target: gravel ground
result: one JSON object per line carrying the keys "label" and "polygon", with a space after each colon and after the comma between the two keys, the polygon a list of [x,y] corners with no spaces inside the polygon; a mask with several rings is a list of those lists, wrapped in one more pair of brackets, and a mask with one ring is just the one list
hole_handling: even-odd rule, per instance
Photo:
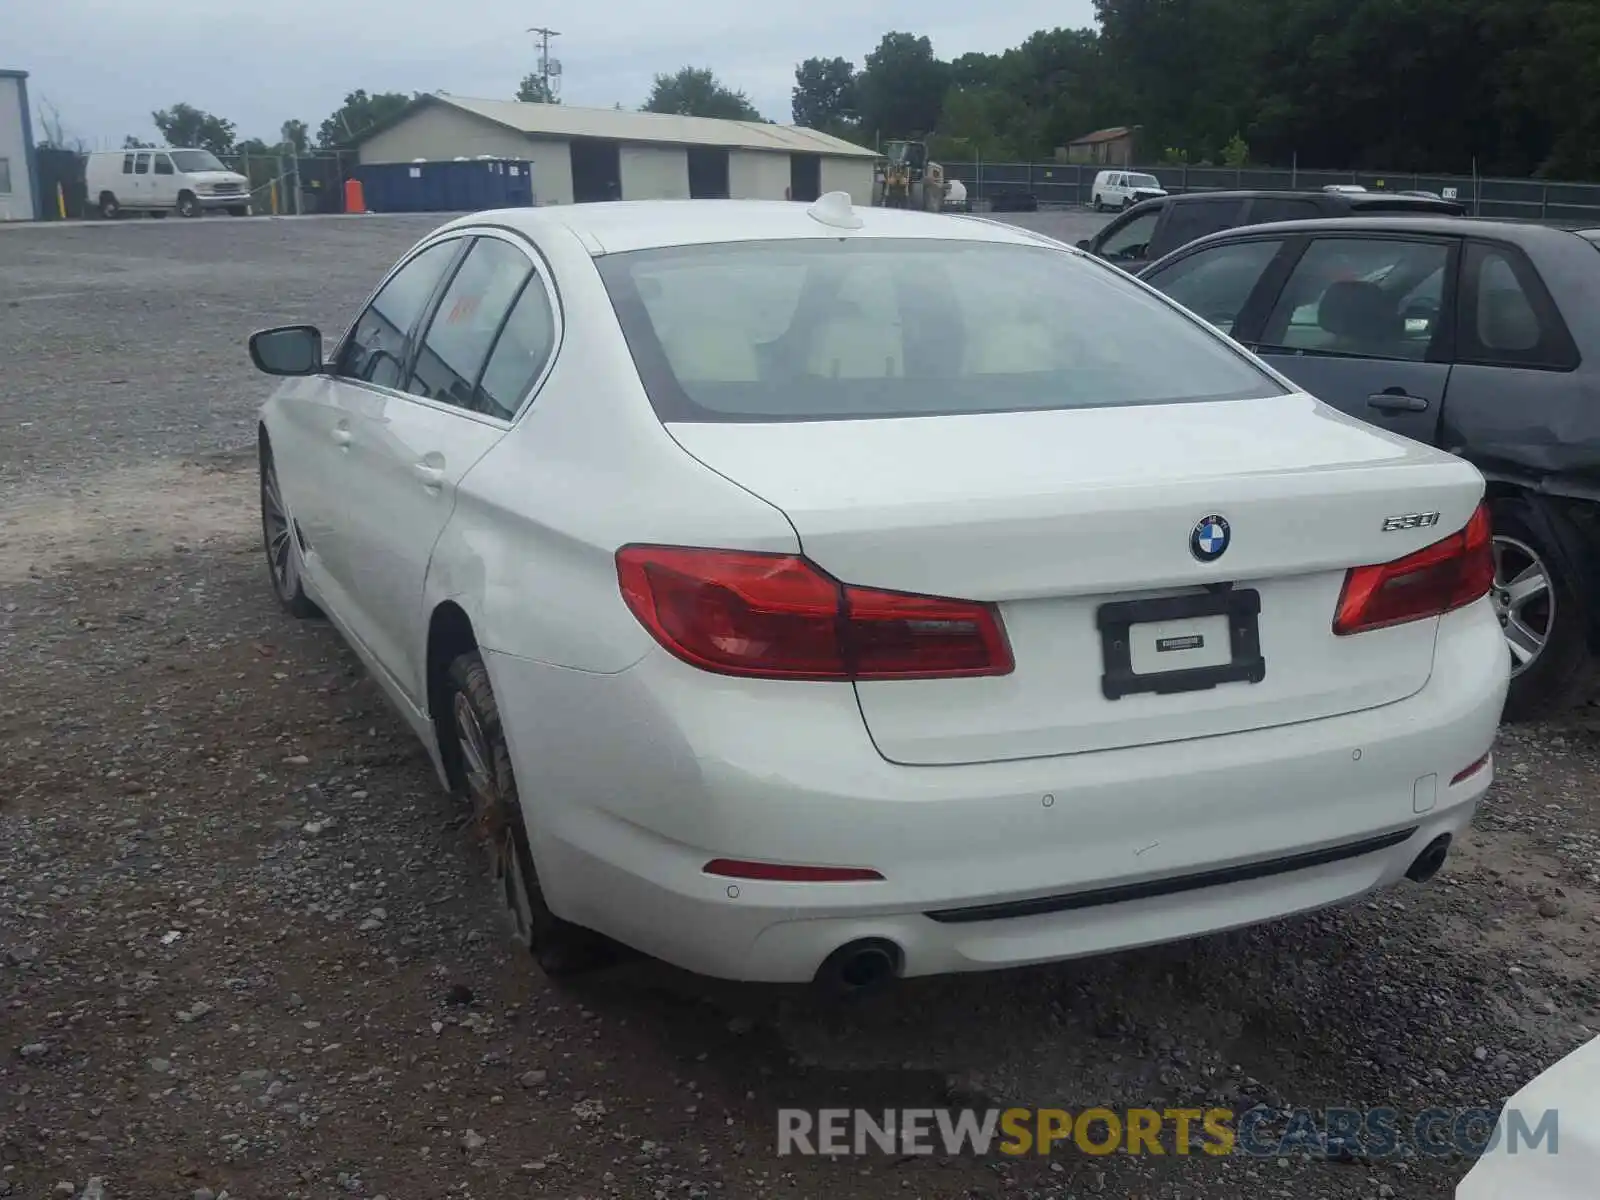
{"label": "gravel ground", "polygon": [[[921,982],[841,1005],[800,989],[721,985],[642,961],[557,989],[508,949],[459,811],[438,791],[425,758],[326,624],[293,624],[271,604],[255,543],[251,415],[263,391],[241,351],[251,327],[306,318],[337,330],[381,271],[430,219],[154,222],[0,231],[0,554],[0,1197],[502,1197],[1162,1197],[1448,1197],[1467,1166],[1459,1157],[1130,1157],[823,1159],[775,1155],[778,1107],[981,1105],[1307,1107],[1491,1107],[1600,1027],[1600,722],[1507,730],[1498,748],[1500,777],[1468,841],[1434,883],[1258,930],[1057,967]],[[1093,217],[1038,214],[1072,241]]]}

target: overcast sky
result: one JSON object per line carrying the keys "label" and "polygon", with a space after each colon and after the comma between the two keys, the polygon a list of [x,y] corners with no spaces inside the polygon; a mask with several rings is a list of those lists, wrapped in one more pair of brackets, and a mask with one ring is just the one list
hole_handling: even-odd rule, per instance
{"label": "overcast sky", "polygon": [[316,127],[355,87],[376,91],[444,90],[464,96],[509,98],[536,60],[536,41],[525,29],[537,23],[562,31],[551,52],[566,66],[561,98],[571,104],[636,107],[644,101],[654,74],[687,65],[708,66],[728,85],[744,90],[766,117],[787,122],[794,67],[804,57],[840,55],[859,63],[885,30],[898,29],[928,35],[940,57],[1004,50],[1041,28],[1090,24],[1091,0],[1011,0],[991,7],[975,0],[803,0],[692,0],[683,6],[644,0],[456,0],[273,0],[255,5],[234,0],[164,0],[152,5],[120,0],[0,0],[0,67],[28,70],[36,124],[49,105],[58,111],[66,134],[109,149],[129,133],[154,139],[149,113],[182,100],[236,122],[239,136],[275,140],[282,122],[294,116]]}

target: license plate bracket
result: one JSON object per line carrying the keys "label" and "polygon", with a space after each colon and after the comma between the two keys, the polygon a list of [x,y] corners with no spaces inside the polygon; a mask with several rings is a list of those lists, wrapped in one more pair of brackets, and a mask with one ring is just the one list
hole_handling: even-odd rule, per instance
{"label": "license plate bracket", "polygon": [[[1170,694],[1209,689],[1233,682],[1259,683],[1265,676],[1265,662],[1261,653],[1259,629],[1260,597],[1258,590],[1226,588],[1200,594],[1113,602],[1098,606],[1095,619],[1101,636],[1103,659],[1102,691],[1106,698],[1114,701],[1133,694]],[[1214,617],[1227,618],[1231,661],[1221,664],[1142,673],[1134,671],[1132,660],[1132,627]]]}

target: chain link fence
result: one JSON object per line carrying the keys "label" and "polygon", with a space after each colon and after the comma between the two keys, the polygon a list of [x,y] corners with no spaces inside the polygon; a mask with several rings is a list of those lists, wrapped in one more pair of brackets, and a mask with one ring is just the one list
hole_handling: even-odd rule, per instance
{"label": "chain link fence", "polygon": [[239,154],[220,156],[223,164],[249,179],[252,210],[258,214],[300,215],[343,211],[342,186],[356,164],[356,156],[349,152],[328,152],[302,155],[286,154],[253,155]]}
{"label": "chain link fence", "polygon": [[1076,207],[1089,205],[1093,180],[1102,169],[1128,170],[1155,176],[1170,193],[1240,189],[1314,191],[1329,185],[1360,185],[1371,191],[1423,190],[1460,201],[1472,215],[1488,218],[1534,221],[1576,227],[1600,227],[1600,184],[1393,172],[1338,172],[1290,169],[1169,166],[1109,167],[1102,164],[943,162],[947,176],[962,181],[970,200],[986,206],[1011,197],[1031,196],[1043,207]]}

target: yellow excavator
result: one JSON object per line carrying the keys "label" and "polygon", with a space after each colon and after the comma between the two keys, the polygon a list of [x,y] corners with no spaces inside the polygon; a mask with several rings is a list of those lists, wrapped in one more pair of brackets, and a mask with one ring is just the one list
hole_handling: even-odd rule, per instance
{"label": "yellow excavator", "polygon": [[872,201],[874,206],[938,211],[942,209],[948,187],[943,167],[928,160],[927,145],[921,141],[893,140],[886,144],[884,158],[876,166]]}

